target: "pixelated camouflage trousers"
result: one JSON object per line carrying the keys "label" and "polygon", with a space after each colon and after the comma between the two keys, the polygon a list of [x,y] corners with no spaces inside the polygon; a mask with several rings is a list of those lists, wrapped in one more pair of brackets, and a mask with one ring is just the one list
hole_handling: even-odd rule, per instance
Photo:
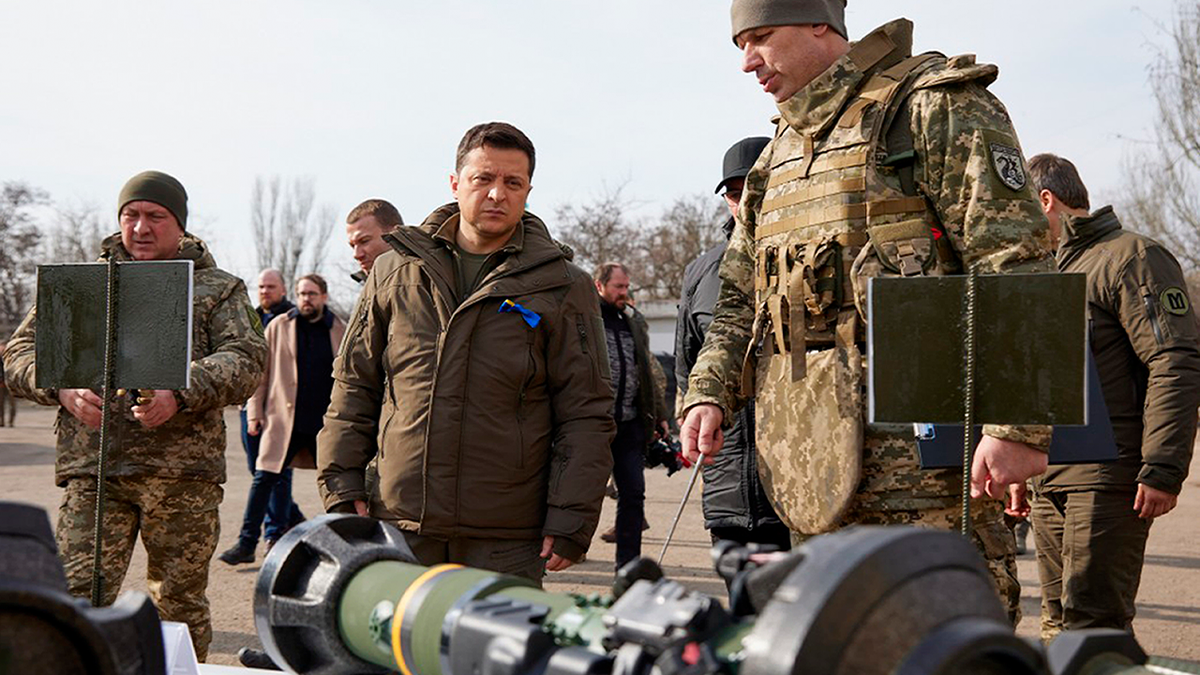
{"label": "pixelated camouflage trousers", "polygon": [[[958,469],[921,470],[911,425],[866,425],[861,483],[841,524],[898,525],[913,525],[946,530],[961,530],[962,472]],[[1021,620],[1020,587],[1017,575],[1015,537],[1005,523],[1002,503],[992,499],[978,499],[971,502],[972,539],[986,562],[1002,602],[1014,627]],[[793,532],[793,544],[798,545],[807,537]]]}
{"label": "pixelated camouflage trousers", "polygon": [[[223,494],[222,486],[209,482],[140,476],[108,478],[104,507],[102,542],[103,605],[108,605],[117,600],[139,532],[147,554],[147,589],[163,620],[187,623],[198,657],[204,661],[212,638],[211,616],[206,594],[210,564],[219,536],[219,507]],[[57,540],[71,595],[91,599],[96,487],[95,479],[76,478],[68,482],[59,512]]]}

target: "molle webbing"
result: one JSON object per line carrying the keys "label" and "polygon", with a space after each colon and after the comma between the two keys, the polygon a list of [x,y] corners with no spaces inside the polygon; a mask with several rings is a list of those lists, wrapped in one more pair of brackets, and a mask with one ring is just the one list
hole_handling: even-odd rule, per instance
{"label": "molle webbing", "polygon": [[[814,160],[808,170],[809,173],[821,173],[826,171],[866,165],[869,149],[865,147],[847,154],[819,157]],[[767,188],[769,190],[796,179],[805,177],[802,167],[798,167],[779,172],[773,171],[768,181]]]}
{"label": "molle webbing", "polygon": [[[910,213],[922,213],[926,211],[927,205],[923,197],[905,197],[894,199],[887,199],[855,204],[845,204],[806,211],[798,215],[782,219],[766,225],[760,225],[755,228],[755,240],[761,240],[779,234],[809,226],[844,220],[867,219],[868,223],[876,216]],[[833,191],[829,194],[837,194],[851,191]],[[791,195],[785,195],[774,199],[783,200]]]}

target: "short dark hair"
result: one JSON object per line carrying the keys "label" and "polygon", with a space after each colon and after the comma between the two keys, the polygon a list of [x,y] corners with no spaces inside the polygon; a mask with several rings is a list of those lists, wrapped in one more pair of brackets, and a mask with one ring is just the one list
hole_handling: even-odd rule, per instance
{"label": "short dark hair", "polygon": [[327,282],[323,277],[316,273],[313,273],[302,276],[296,280],[296,284],[297,288],[301,281],[308,280],[318,286],[322,294],[328,294]]}
{"label": "short dark hair", "polygon": [[529,178],[532,179],[535,165],[535,151],[533,143],[521,130],[510,124],[503,122],[490,122],[477,125],[468,130],[461,140],[457,150],[455,169],[456,173],[460,172],[465,162],[465,158],[472,150],[486,145],[498,149],[514,149],[522,151],[527,155],[529,162]]}
{"label": "short dark hair", "polygon": [[596,268],[594,275],[594,280],[602,285],[606,285],[612,277],[614,270],[620,269],[626,276],[629,276],[629,272],[625,265],[619,262],[612,261],[603,263]]}
{"label": "short dark hair", "polygon": [[1049,153],[1041,153],[1029,159],[1029,170],[1035,191],[1039,193],[1043,190],[1048,190],[1053,194],[1066,206],[1073,209],[1090,210],[1090,203],[1087,189],[1080,177],[1075,165],[1065,158]]}
{"label": "short dark hair", "polygon": [[352,224],[364,217],[371,216],[375,217],[382,229],[387,231],[404,224],[401,215],[396,207],[384,199],[368,199],[351,210],[346,219],[346,224]]}

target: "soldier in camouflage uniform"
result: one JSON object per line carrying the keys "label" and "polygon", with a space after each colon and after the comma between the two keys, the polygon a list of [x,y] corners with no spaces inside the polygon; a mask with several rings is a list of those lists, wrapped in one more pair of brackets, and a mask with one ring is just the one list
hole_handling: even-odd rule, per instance
{"label": "soldier in camouflage uniform", "polygon": [[[744,52],[743,70],[754,74],[779,105],[776,134],[747,178],[737,223],[720,270],[722,285],[715,317],[689,381],[683,439],[688,454],[713,454],[721,447],[721,426],[754,394],[760,471],[777,512],[801,538],[852,523],[924,525],[946,529],[960,527],[961,473],[950,470],[921,470],[910,426],[866,424],[863,398],[866,281],[871,277],[957,274],[972,266],[982,273],[1049,271],[1047,225],[1029,185],[1016,136],[1002,104],[985,89],[997,77],[997,67],[975,63],[973,56],[911,55],[912,24],[901,18],[851,44],[845,39],[844,0],[733,0],[733,41]],[[1045,470],[1050,428],[986,426],[972,469],[972,495],[1003,498],[1005,486]],[[1019,617],[1019,586],[1015,574],[1015,541],[1003,522],[1000,501],[973,501],[974,539],[986,558],[1014,623]]]}
{"label": "soldier in camouflage uniform", "polygon": [[[192,260],[194,264],[192,357],[189,389],[144,391],[136,402],[122,396],[115,412],[115,438],[108,460],[103,535],[103,605],[111,604],[118,594],[139,532],[147,553],[147,588],[164,620],[187,622],[199,659],[205,659],[213,632],[206,592],[210,562],[219,536],[218,508],[223,495],[225,436],[223,407],[241,403],[252,394],[263,371],[267,352],[260,323],[249,303],[243,281],[217,267],[204,242],[185,232],[187,210],[185,190],[173,177],[157,172],[144,172],[126,183],[119,200],[120,232],[103,241],[101,260]],[[60,405],[57,422],[56,485],[66,488],[57,525],[58,544],[72,595],[90,597],[101,399],[92,390],[48,390],[35,388],[35,355],[36,311],[32,309],[14,334],[3,359],[13,393],[45,405]]]}

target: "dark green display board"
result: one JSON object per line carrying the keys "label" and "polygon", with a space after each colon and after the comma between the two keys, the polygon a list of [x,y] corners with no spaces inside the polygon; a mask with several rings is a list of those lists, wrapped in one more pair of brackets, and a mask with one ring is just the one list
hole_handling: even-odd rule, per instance
{"label": "dark green display board", "polygon": [[[120,262],[117,266],[117,317],[114,386],[129,389],[186,389],[189,383],[192,325],[192,283],[193,263],[189,261]],[[38,270],[36,354],[36,386],[40,388],[98,388],[102,386],[105,348],[107,263],[41,265]]]}
{"label": "dark green display board", "polygon": [[[1016,274],[980,276],[977,280],[977,305],[976,420],[980,423],[1017,424],[1085,424],[1086,287],[1084,274]],[[964,300],[968,281],[966,276],[871,279],[868,288],[868,418],[875,423],[962,423],[964,414]]]}

